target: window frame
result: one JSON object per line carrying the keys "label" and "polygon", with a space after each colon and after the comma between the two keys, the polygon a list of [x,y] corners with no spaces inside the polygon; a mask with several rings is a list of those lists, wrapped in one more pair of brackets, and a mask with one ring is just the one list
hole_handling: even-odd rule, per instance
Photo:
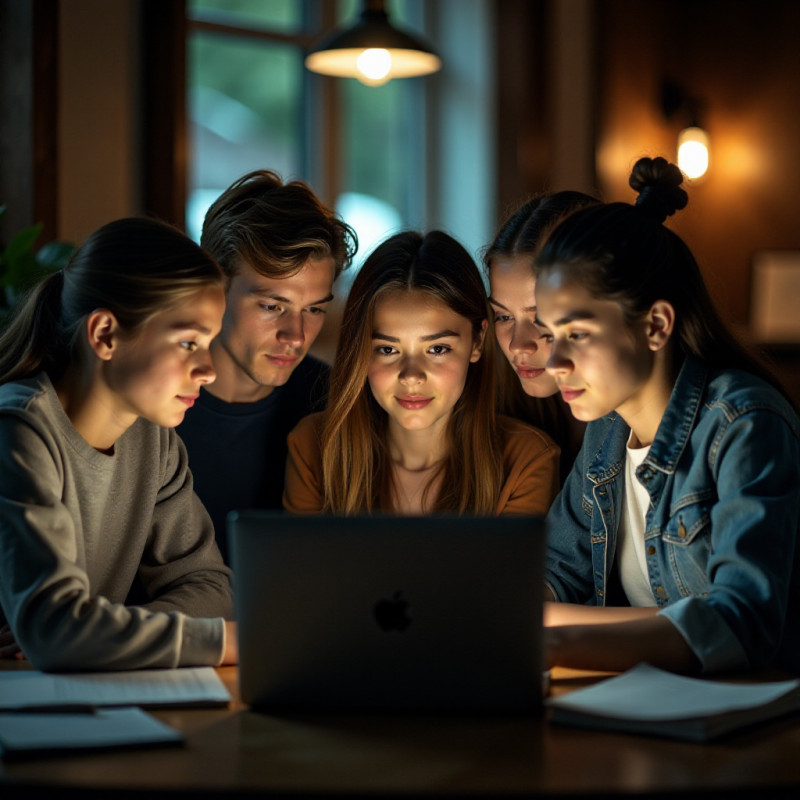
{"label": "window frame", "polygon": [[[187,38],[194,32],[205,32],[236,37],[253,41],[267,41],[298,46],[304,53],[321,32],[332,27],[336,21],[336,0],[317,0],[313,7],[317,31],[293,34],[219,22],[211,19],[189,18],[187,0],[145,0],[142,15],[144,57],[143,94],[143,155],[144,159],[143,204],[146,212],[185,230],[189,165],[189,148],[187,102]],[[339,166],[339,94],[336,79],[305,74],[305,132],[301,160],[303,173],[324,201],[329,202],[338,195],[341,187],[341,170]],[[312,143],[309,130],[324,130],[331,133]],[[304,2],[306,16],[312,16],[311,3]]]}

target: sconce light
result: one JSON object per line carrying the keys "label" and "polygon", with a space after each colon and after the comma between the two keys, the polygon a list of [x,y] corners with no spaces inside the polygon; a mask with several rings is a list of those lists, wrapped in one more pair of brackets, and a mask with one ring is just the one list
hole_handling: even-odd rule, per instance
{"label": "sconce light", "polygon": [[688,125],[682,129],[678,135],[677,158],[679,169],[691,180],[697,180],[705,174],[709,166],[709,136],[699,122],[699,108],[702,102],[697,98],[688,97],[678,85],[665,79],[662,83],[662,106],[667,120],[671,119],[680,111],[684,119],[688,120]]}
{"label": "sconce light", "polygon": [[365,0],[359,21],[352,27],[332,32],[314,45],[305,60],[306,67],[313,72],[339,77],[354,77],[367,85],[378,86],[393,78],[402,78],[426,75],[438,71],[441,67],[441,60],[431,47],[416,36],[398,29],[390,23],[382,0]]}
{"label": "sconce light", "polygon": [[704,129],[695,124],[682,130],[678,136],[678,165],[682,172],[690,179],[696,179],[702,177],[708,169],[709,161],[709,142],[708,135]]}

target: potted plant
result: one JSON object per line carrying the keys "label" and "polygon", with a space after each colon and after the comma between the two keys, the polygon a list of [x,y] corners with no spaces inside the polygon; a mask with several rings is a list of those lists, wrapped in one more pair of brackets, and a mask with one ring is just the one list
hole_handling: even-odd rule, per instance
{"label": "potted plant", "polygon": [[[42,223],[37,223],[18,232],[7,244],[0,242],[0,321],[8,314],[25,290],[43,276],[65,266],[75,249],[73,244],[60,241],[53,241],[45,244],[38,251],[34,251],[34,245],[41,233]],[[0,205],[0,219],[4,215],[6,207]]]}

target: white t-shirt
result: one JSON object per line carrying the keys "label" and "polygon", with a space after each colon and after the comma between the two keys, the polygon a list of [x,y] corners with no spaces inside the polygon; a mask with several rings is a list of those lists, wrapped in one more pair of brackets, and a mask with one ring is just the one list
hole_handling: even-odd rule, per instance
{"label": "white t-shirt", "polygon": [[617,542],[617,561],[622,587],[631,606],[656,606],[651,589],[646,561],[644,536],[646,515],[650,505],[650,496],[636,476],[635,471],[643,462],[649,453],[650,447],[631,448],[630,437],[626,449],[625,484],[622,513],[619,524]]}

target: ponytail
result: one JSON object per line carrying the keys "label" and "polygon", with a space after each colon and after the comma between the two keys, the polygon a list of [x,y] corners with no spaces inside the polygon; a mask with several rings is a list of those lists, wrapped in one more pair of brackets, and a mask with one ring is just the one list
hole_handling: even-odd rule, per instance
{"label": "ponytail", "polygon": [[0,335],[0,384],[30,376],[43,369],[51,373],[63,370],[69,360],[69,347],[60,326],[61,308],[61,298],[64,281],[63,270],[59,270],[42,279],[24,298],[16,308]]}

